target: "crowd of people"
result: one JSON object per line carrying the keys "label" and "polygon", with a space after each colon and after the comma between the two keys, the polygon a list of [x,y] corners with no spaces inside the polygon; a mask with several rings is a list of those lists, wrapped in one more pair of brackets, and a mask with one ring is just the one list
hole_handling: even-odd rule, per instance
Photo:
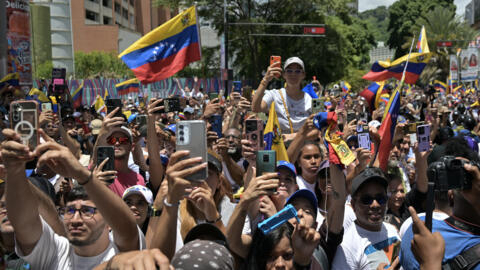
{"label": "crowd of people", "polygon": [[[112,108],[104,115],[87,106],[74,108],[70,96],[56,97],[60,101],[56,107],[38,105],[33,142],[15,122],[16,105],[30,99],[8,84],[0,92],[0,181],[0,237],[1,269],[316,269],[480,269],[480,201],[479,118],[479,97],[475,91],[458,96],[416,87],[402,91],[400,108],[388,157],[388,168],[380,169],[378,152],[382,137],[379,132],[387,106],[374,107],[354,90],[344,94],[339,87],[325,88],[316,79],[311,82],[320,98],[325,101],[320,112],[328,112],[336,120],[329,127],[316,125],[311,96],[302,90],[306,81],[305,70],[308,66],[299,57],[290,57],[282,64],[276,62],[269,67],[255,91],[246,87],[238,91],[228,91],[228,98],[216,93],[205,93],[196,87],[183,89],[175,98],[180,102],[172,112],[163,100],[152,98],[124,99],[121,107]],[[258,146],[246,133],[245,120],[258,119],[265,125],[273,103],[278,118],[279,128],[288,158],[277,160],[270,172],[258,167]],[[189,120],[205,121],[206,157],[192,156],[189,151],[177,149],[181,131],[177,124]],[[326,138],[334,136],[347,144],[354,156],[354,161],[345,165],[332,157],[334,151]],[[429,127],[430,147],[420,147],[415,131],[408,127],[421,122]],[[370,139],[368,148],[359,141],[361,132],[367,132]],[[114,150],[110,157],[100,159],[108,146]],[[272,223],[276,224],[266,232],[261,225]],[[292,206],[295,214],[285,219],[282,214],[291,212]],[[431,225],[423,221],[432,213]],[[429,211],[429,203],[433,203],[433,213]],[[393,91],[394,87],[385,87],[386,91]],[[218,118],[222,123],[218,131]]]}

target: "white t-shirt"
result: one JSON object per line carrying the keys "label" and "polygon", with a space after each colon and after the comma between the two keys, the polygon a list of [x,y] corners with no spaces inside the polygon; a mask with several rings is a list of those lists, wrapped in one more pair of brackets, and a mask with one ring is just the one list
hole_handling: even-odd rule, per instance
{"label": "white t-shirt", "polygon": [[315,195],[315,183],[311,184],[304,179],[301,175],[297,175],[296,180],[297,185],[299,190],[302,189],[307,189],[314,193]]}
{"label": "white t-shirt", "polygon": [[392,256],[394,244],[401,241],[396,229],[394,226],[384,222],[380,231],[369,231],[362,228],[355,223],[346,230],[341,244],[338,248],[332,264],[332,269],[339,269],[343,270],[348,269],[376,270],[380,263],[385,263],[389,264]]}
{"label": "white t-shirt", "polygon": [[299,100],[295,100],[290,98],[286,93],[285,87],[279,90],[275,89],[266,91],[262,100],[266,103],[269,109],[272,102],[276,103],[275,104],[275,108],[279,122],[281,128],[282,134],[291,134],[289,123],[285,109],[280,92],[281,90],[283,97],[286,101],[288,110],[293,127],[294,132],[298,131],[303,125],[306,120],[310,115],[312,113],[311,108],[311,103],[312,99],[310,95],[304,93],[304,98]]}
{"label": "white t-shirt", "polygon": [[[344,231],[346,232],[356,219],[356,216],[353,210],[353,209],[349,203],[346,203],[345,206],[344,218],[343,225]],[[316,217],[317,225],[317,230],[320,228],[325,218],[326,213],[322,213],[318,207],[317,209],[317,219]]]}
{"label": "white t-shirt", "polygon": [[[25,256],[23,254],[16,243],[15,251],[17,255],[29,263],[30,263],[31,269],[57,269],[61,270],[68,269],[83,270],[92,269],[96,266],[107,261],[115,255],[119,253],[118,247],[115,245],[112,232],[109,236],[110,243],[106,250],[97,256],[89,257],[83,257],[75,254],[74,249],[67,238],[57,235],[45,221],[41,217],[42,227],[42,235],[32,251],[29,255]],[[145,238],[141,230],[137,226],[139,234],[139,245],[140,249],[146,249],[146,243]]]}
{"label": "white t-shirt", "polygon": [[[410,217],[406,219],[402,224],[399,231],[399,234],[401,238],[405,235],[404,234],[412,224],[412,218]],[[443,212],[433,212],[432,214],[432,218],[438,220],[444,220],[448,218],[449,216],[449,215]],[[421,217],[425,216],[427,214],[425,213],[419,213],[418,216]]]}

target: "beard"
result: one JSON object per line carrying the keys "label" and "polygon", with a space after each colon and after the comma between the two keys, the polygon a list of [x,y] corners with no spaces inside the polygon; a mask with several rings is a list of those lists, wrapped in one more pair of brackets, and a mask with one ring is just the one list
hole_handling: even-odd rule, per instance
{"label": "beard", "polygon": [[81,247],[82,246],[87,246],[92,244],[96,242],[102,235],[103,231],[106,228],[103,226],[100,228],[99,228],[91,233],[91,235],[86,239],[77,239],[77,237],[69,237],[69,241],[72,245]]}

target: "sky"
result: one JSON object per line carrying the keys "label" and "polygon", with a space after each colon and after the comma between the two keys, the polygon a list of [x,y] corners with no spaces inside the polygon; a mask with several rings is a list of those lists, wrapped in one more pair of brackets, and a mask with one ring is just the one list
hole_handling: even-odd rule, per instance
{"label": "sky", "polygon": [[[388,6],[395,2],[397,0],[359,0],[359,11],[361,12],[366,10],[373,9],[379,6],[383,5]],[[456,13],[459,15],[463,15],[465,10],[465,6],[472,0],[454,0],[454,2],[457,7]]]}

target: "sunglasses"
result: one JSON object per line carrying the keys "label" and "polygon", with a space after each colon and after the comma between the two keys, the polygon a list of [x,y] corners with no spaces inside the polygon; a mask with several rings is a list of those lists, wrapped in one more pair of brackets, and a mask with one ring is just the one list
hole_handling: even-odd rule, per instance
{"label": "sunglasses", "polygon": [[63,218],[65,219],[69,219],[73,218],[73,217],[77,211],[80,213],[81,217],[87,219],[92,218],[95,213],[96,213],[97,209],[96,207],[86,206],[81,206],[81,208],[76,208],[73,206],[68,206],[63,209]]}
{"label": "sunglasses", "polygon": [[129,144],[130,141],[129,138],[125,137],[113,137],[113,136],[107,139],[107,143],[111,145],[115,145],[118,141],[121,144]]}
{"label": "sunglasses", "polygon": [[295,73],[295,74],[299,74],[303,73],[303,70],[298,69],[292,70],[294,69],[286,69],[286,71],[285,69],[286,73],[290,74]]}
{"label": "sunglasses", "polygon": [[388,199],[387,196],[378,194],[380,195],[372,196],[368,195],[364,195],[360,197],[360,202],[365,205],[370,205],[372,204],[374,200],[378,202],[381,205],[387,204],[386,203]]}

